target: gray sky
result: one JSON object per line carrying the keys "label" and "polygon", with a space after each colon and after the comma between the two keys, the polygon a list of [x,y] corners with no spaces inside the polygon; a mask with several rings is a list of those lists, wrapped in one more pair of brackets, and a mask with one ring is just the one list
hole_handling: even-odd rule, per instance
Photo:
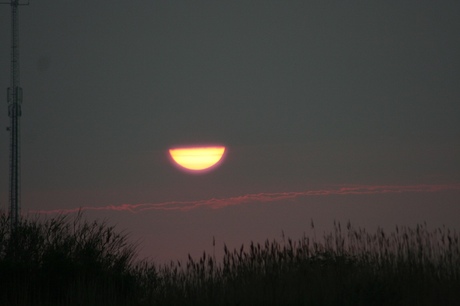
{"label": "gray sky", "polygon": [[[155,251],[145,242],[144,253],[162,260],[187,253],[210,245],[211,237],[220,233],[219,239],[236,243],[252,239],[272,238],[288,227],[296,234],[307,228],[311,215],[329,225],[333,220],[350,218],[370,224],[411,223],[429,219],[434,224],[454,224],[459,213],[460,153],[460,3],[456,1],[76,1],[31,1],[30,7],[20,7],[21,82],[24,92],[22,127],[22,211],[70,209],[75,207],[204,200],[257,194],[317,190],[347,185],[403,186],[428,185],[455,185],[447,191],[384,194],[301,198],[262,205],[250,202],[233,207],[172,212],[151,211],[140,214],[107,211],[87,213],[114,220],[142,241],[154,241],[163,251]],[[206,175],[191,176],[171,166],[166,154],[170,146],[221,142],[229,148],[226,159],[218,169]],[[0,9],[0,85],[5,91],[9,84],[10,7],[4,4]],[[0,209],[7,209],[8,167],[8,135],[6,131],[0,135]],[[0,117],[4,128],[8,125],[6,97]],[[393,213],[396,207],[408,209],[405,213]],[[180,247],[167,243],[168,239],[175,241]],[[264,216],[254,220],[247,216]],[[343,205],[356,205],[347,210]]]}

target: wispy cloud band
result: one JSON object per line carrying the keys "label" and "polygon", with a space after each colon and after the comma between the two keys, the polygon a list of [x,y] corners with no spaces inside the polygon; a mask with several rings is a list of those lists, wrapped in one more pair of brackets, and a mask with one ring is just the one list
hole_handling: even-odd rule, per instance
{"label": "wispy cloud band", "polygon": [[188,211],[203,207],[216,209],[249,203],[262,203],[279,201],[284,200],[291,200],[304,197],[314,197],[339,195],[343,196],[352,195],[372,195],[383,194],[406,193],[428,193],[452,190],[460,191],[460,183],[455,184],[429,185],[350,185],[332,188],[319,189],[293,192],[262,193],[247,194],[239,196],[223,198],[213,198],[201,200],[187,201],[173,201],[154,203],[132,204],[127,204],[100,206],[84,206],[76,208],[47,210],[30,210],[29,214],[68,214],[80,211],[117,211],[135,213],[158,210],[163,211]]}

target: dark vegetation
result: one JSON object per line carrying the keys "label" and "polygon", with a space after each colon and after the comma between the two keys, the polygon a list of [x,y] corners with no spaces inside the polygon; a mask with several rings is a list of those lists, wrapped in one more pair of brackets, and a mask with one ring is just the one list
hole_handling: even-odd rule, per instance
{"label": "dark vegetation", "polygon": [[457,233],[443,227],[429,232],[425,224],[412,228],[398,228],[389,235],[380,229],[371,234],[360,228],[355,230],[350,223],[343,230],[340,223],[335,223],[335,232],[325,235],[319,240],[305,236],[295,241],[283,236],[281,242],[267,241],[263,244],[252,243],[248,246],[233,250],[224,249],[224,257],[217,259],[205,253],[198,259],[189,258],[186,263],[174,262],[164,266],[136,259],[136,247],[128,242],[128,237],[103,222],[87,222],[80,213],[73,219],[64,215],[42,221],[22,219],[16,231],[11,232],[8,218],[0,213],[0,305],[457,305],[460,298],[460,247]]}

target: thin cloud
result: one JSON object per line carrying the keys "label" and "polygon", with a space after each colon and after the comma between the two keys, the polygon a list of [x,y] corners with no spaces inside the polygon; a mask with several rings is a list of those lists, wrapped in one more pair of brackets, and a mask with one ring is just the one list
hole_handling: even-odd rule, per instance
{"label": "thin cloud", "polygon": [[250,194],[239,196],[224,198],[214,198],[202,200],[190,201],[174,201],[155,203],[133,204],[126,204],[102,206],[87,206],[69,209],[41,210],[30,210],[29,213],[34,214],[66,214],[75,213],[79,211],[117,211],[135,213],[147,211],[188,211],[202,207],[216,209],[249,203],[261,203],[274,202],[284,200],[292,200],[305,197],[315,197],[339,195],[341,196],[354,195],[371,195],[384,194],[407,193],[428,193],[452,190],[460,190],[460,183],[458,184],[430,185],[408,185],[404,186],[392,185],[348,185],[340,187],[324,189],[310,190],[294,192],[262,193]]}

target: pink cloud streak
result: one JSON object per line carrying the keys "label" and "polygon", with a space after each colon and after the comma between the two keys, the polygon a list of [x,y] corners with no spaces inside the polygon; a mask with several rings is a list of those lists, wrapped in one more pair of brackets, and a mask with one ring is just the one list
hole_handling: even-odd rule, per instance
{"label": "pink cloud streak", "polygon": [[304,197],[330,196],[337,195],[343,196],[350,195],[371,195],[384,194],[407,193],[428,193],[452,190],[460,191],[460,183],[455,184],[433,185],[404,185],[400,186],[396,185],[349,185],[333,189],[334,188],[291,192],[265,193],[257,193],[225,198],[215,198],[191,201],[172,201],[156,203],[131,204],[127,204],[100,206],[85,206],[77,208],[48,210],[30,210],[29,213],[34,214],[68,214],[80,211],[121,211],[135,213],[158,210],[165,211],[188,211],[199,208],[204,207],[216,209],[248,203],[260,203],[273,202],[283,200],[291,200]]}

